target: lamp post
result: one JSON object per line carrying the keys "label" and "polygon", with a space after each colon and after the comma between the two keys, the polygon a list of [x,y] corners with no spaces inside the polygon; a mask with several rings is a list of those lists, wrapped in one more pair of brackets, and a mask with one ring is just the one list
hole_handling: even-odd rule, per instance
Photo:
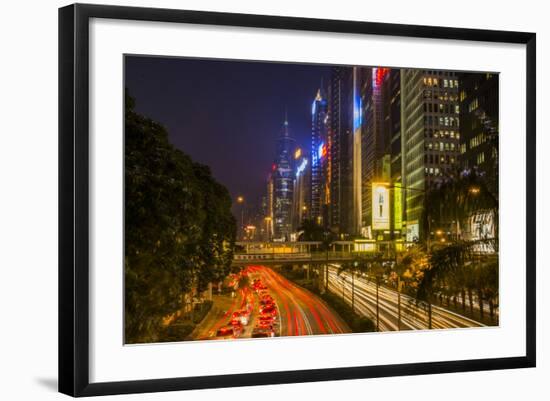
{"label": "lamp post", "polygon": [[267,215],[264,219],[266,223],[266,227],[267,239],[268,242],[271,241],[271,234],[270,225],[272,218],[268,216]]}
{"label": "lamp post", "polygon": [[241,195],[237,197],[237,203],[241,205],[240,207],[241,209],[241,220],[240,229],[242,238],[244,239],[244,197]]}

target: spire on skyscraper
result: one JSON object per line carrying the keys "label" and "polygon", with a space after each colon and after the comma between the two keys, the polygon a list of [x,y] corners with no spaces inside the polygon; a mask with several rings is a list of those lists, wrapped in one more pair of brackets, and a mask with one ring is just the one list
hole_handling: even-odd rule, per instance
{"label": "spire on skyscraper", "polygon": [[285,105],[285,113],[283,127],[282,132],[282,136],[287,137],[291,136],[289,134],[288,126],[289,124],[288,121],[288,117],[287,108]]}

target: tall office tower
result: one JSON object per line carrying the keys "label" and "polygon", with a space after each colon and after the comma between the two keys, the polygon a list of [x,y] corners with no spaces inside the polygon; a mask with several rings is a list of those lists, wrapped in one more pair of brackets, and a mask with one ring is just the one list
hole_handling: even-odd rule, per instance
{"label": "tall office tower", "polygon": [[391,239],[398,239],[402,236],[404,203],[402,187],[403,162],[402,155],[401,114],[401,77],[399,69],[391,69],[384,86],[386,99],[385,106],[384,119],[387,120],[386,128],[388,131],[387,136],[389,140],[390,168],[390,235]]}
{"label": "tall office tower", "polygon": [[352,166],[353,116],[354,107],[353,98],[353,67],[333,67],[331,71],[329,91],[329,104],[328,108],[329,120],[329,129],[328,133],[330,146],[328,155],[330,164],[330,192],[329,225],[333,231],[337,233],[343,238],[352,231],[351,227],[352,193],[352,179],[351,170]]}
{"label": "tall office tower", "polygon": [[350,234],[357,235],[361,234],[362,222],[362,143],[363,109],[361,91],[362,82],[363,78],[361,72],[363,68],[353,67],[352,76],[353,74],[353,112],[352,135],[350,143],[351,167],[350,166],[352,188],[351,189],[351,198],[349,214],[351,219],[350,224]]}
{"label": "tall office tower", "polygon": [[288,124],[288,120],[285,116],[283,127],[277,140],[274,179],[274,238],[285,241],[290,240],[291,226],[291,220],[293,193],[294,165],[293,152],[295,148],[295,143],[294,139],[290,137]]}
{"label": "tall office tower", "polygon": [[499,100],[499,74],[461,73],[459,77],[460,89],[460,115],[461,119],[460,132],[460,166],[466,169],[476,168],[480,171],[484,172],[488,187],[494,196],[498,199],[498,146],[499,124],[498,104]]}
{"label": "tall office tower", "polygon": [[327,202],[325,181],[326,175],[324,174],[327,170],[327,161],[328,145],[327,140],[328,114],[328,103],[323,91],[320,87],[312,104],[312,130],[311,153],[311,201],[310,214],[317,224],[326,225],[326,204]]}
{"label": "tall office tower", "polygon": [[311,164],[308,157],[306,155],[300,148],[295,151],[295,171],[292,214],[292,232],[294,233],[298,232],[304,220],[309,219],[311,199],[310,185],[311,179]]}
{"label": "tall office tower", "polygon": [[[388,128],[387,109],[386,104],[389,104],[388,93],[388,84],[389,68],[361,68],[361,95],[364,117],[361,135],[361,231],[362,235],[368,238],[373,238],[376,233],[372,232],[382,227],[373,227],[373,212],[372,208],[373,202],[373,185],[377,183],[386,183],[389,187],[390,171],[390,137]],[[390,200],[381,195],[381,199],[386,206]],[[385,231],[390,230],[388,226]],[[387,218],[389,224],[389,214]]]}
{"label": "tall office tower", "polygon": [[458,93],[458,78],[455,72],[430,70],[402,69],[401,73],[402,129],[402,153],[404,157],[403,180],[405,199],[407,240],[413,240],[426,234],[421,224],[425,190],[430,190],[435,182],[444,176],[452,173],[457,164],[460,134],[459,129],[460,123]]}

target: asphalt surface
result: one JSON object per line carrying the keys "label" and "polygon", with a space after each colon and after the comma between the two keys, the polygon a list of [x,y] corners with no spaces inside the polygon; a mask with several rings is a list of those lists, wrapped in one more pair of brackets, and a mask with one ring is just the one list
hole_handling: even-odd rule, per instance
{"label": "asphalt surface", "polygon": [[[401,293],[401,321],[398,328],[398,292],[379,285],[378,291],[379,319],[379,331],[411,330],[428,329],[429,324],[428,313],[426,309],[416,305],[415,299]],[[376,284],[356,274],[354,278],[354,308],[359,314],[371,317],[376,325]],[[432,305],[432,329],[464,328],[485,326],[483,324],[456,313],[437,306]],[[352,286],[351,273],[345,272],[339,275],[337,267],[331,266],[329,270],[329,291],[343,297],[348,304],[352,305]]]}

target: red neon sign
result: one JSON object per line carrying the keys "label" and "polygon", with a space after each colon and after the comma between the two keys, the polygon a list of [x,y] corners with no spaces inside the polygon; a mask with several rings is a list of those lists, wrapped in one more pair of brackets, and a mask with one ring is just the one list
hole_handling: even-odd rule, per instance
{"label": "red neon sign", "polygon": [[375,68],[373,72],[375,82],[376,86],[380,86],[382,83],[385,77],[386,76],[390,69],[388,68]]}

